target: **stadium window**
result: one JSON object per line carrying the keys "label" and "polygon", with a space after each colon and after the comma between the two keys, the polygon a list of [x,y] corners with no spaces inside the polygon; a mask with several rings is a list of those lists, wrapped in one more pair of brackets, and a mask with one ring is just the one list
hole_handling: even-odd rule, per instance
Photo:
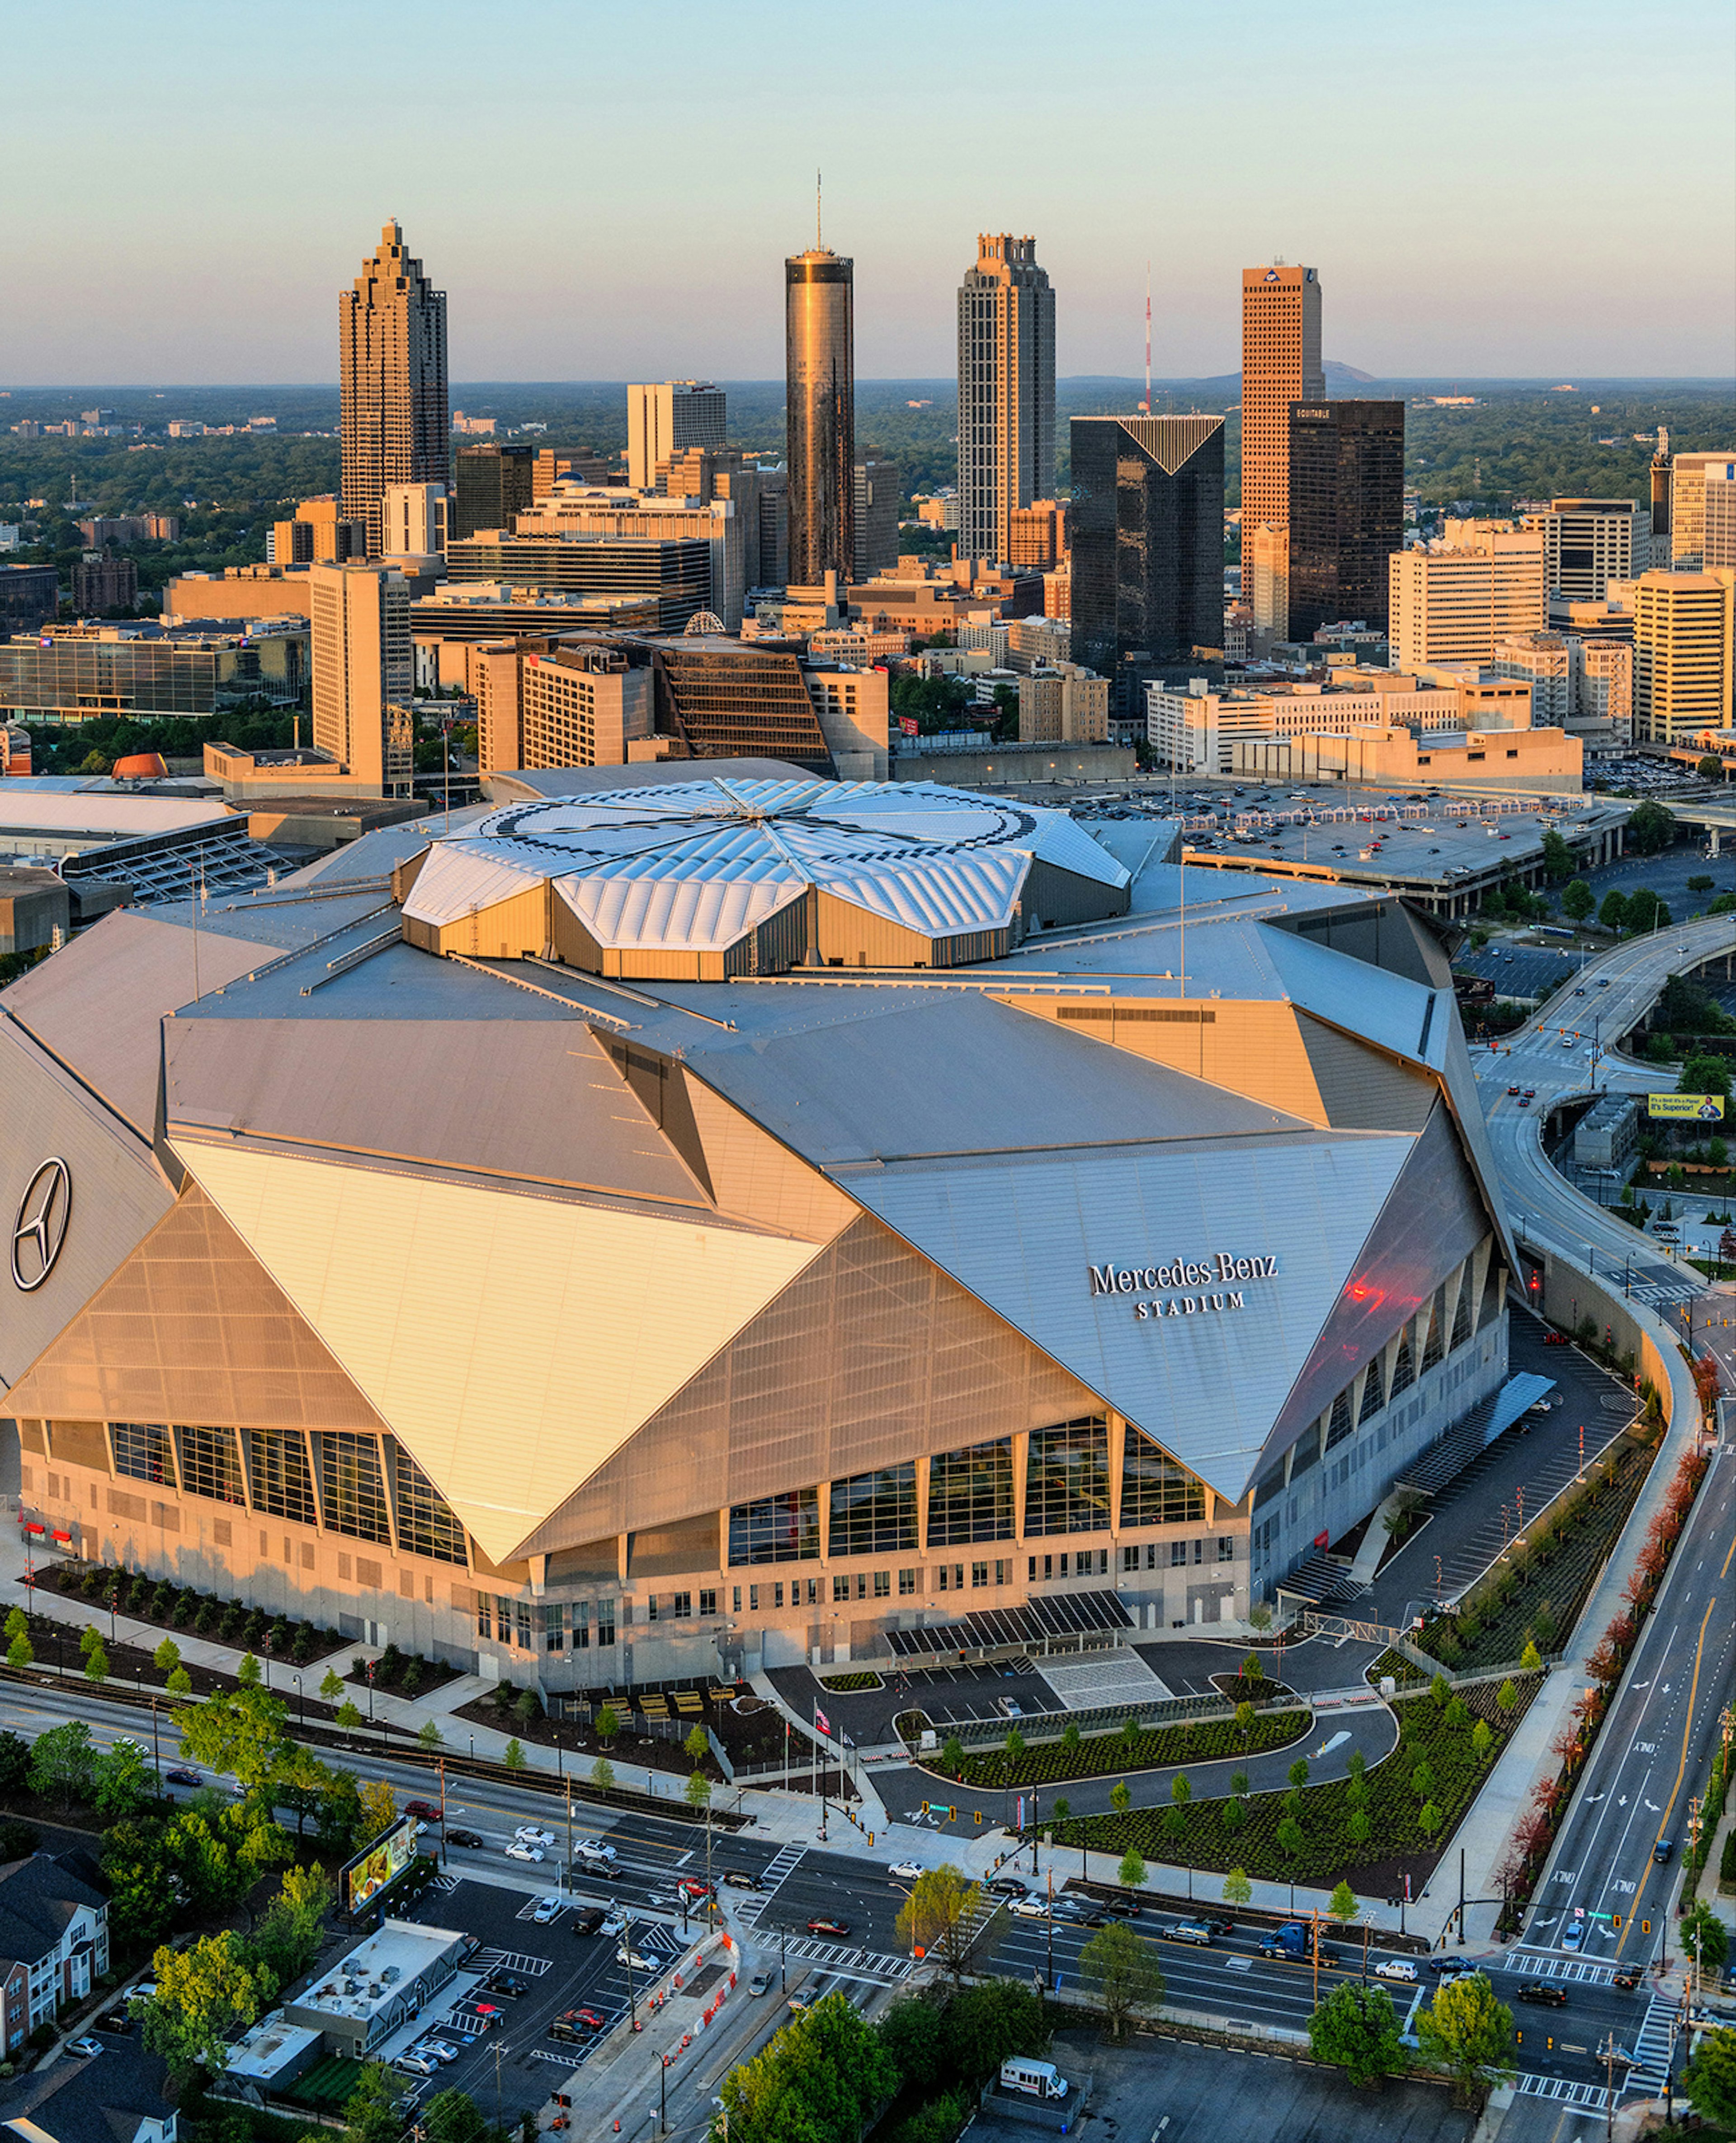
{"label": "stadium window", "polygon": [[890,1593],[890,1571],[880,1571],[873,1573],[873,1596],[877,1599],[889,1597]]}
{"label": "stadium window", "polygon": [[1014,1532],[1012,1452],[1009,1437],[937,1455],[930,1460],[927,1543],[930,1548],[1012,1538]]}
{"label": "stadium window", "polygon": [[808,1487],[730,1508],[728,1563],[732,1566],[771,1564],[819,1558],[820,1548],[817,1488]]}
{"label": "stadium window", "polygon": [[1025,1530],[1028,1534],[1054,1535],[1106,1529],[1109,1522],[1107,1416],[1094,1415],[1029,1433],[1026,1478]]}
{"label": "stadium window", "polygon": [[117,1423],[109,1425],[115,1471],[117,1474],[173,1487],[175,1481],[171,1434],[166,1425]]}
{"label": "stadium window", "polygon": [[598,1627],[597,1641],[599,1647],[613,1646],[615,1642],[616,1632],[615,1602],[612,1601],[600,1601],[598,1605]]}
{"label": "stadium window", "polygon": [[1205,1517],[1203,1485],[1142,1433],[1130,1425],[1124,1431],[1121,1517],[1122,1527],[1198,1522]]}
{"label": "stadium window", "polygon": [[900,1596],[910,1596],[914,1595],[916,1590],[916,1571],[915,1567],[900,1568],[898,1574],[898,1590]]}
{"label": "stadium window", "polygon": [[911,1461],[831,1483],[829,1548],[832,1557],[854,1557],[914,1548],[917,1545],[915,1462]]}
{"label": "stadium window", "polygon": [[326,1529],[366,1540],[388,1543],[390,1534],[378,1438],[366,1433],[323,1431],[319,1437],[322,1497]]}
{"label": "stadium window", "polygon": [[[183,1492],[231,1504],[244,1505],[246,1500],[236,1431],[229,1427],[177,1426]],[[386,1538],[386,1534],[367,1534],[365,1538]]]}

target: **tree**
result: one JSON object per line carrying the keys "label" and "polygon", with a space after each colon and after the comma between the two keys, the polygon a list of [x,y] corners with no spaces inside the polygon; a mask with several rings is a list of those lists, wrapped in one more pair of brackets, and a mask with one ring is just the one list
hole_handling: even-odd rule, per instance
{"label": "tree", "polygon": [[956,1778],[961,1778],[965,1767],[966,1757],[961,1740],[956,1735],[949,1736],[941,1750],[942,1765]]}
{"label": "tree", "polygon": [[431,1750],[439,1748],[443,1744],[443,1738],[434,1720],[429,1717],[419,1731],[417,1739],[422,1746]]}
{"label": "tree", "polygon": [[1306,1758],[1299,1756],[1290,1764],[1287,1775],[1292,1789],[1299,1790],[1307,1783],[1309,1774],[1308,1764]]}
{"label": "tree", "polygon": [[1332,1918],[1341,1923],[1347,1923],[1357,1918],[1361,1909],[1359,1902],[1347,1879],[1342,1878],[1332,1891],[1328,1903],[1327,1910]]}
{"label": "tree", "polygon": [[1523,1671],[1534,1672],[1540,1670],[1542,1664],[1541,1657],[1534,1641],[1528,1638],[1521,1653],[1520,1663]]}
{"label": "tree", "polygon": [[1426,1759],[1418,1762],[1413,1769],[1411,1783],[1413,1792],[1419,1801],[1427,1800],[1431,1795],[1436,1784],[1435,1772]]}
{"label": "tree", "polygon": [[1131,1790],[1125,1779],[1116,1781],[1110,1793],[1111,1806],[1118,1814],[1126,1814],[1131,1804]]}
{"label": "tree", "polygon": [[1583,924],[1593,913],[1596,906],[1595,897],[1584,878],[1574,878],[1564,889],[1561,902],[1562,910],[1575,924]]}
{"label": "tree", "polygon": [[720,2090],[732,2143],[823,2143],[832,2136],[856,2136],[869,2118],[897,2089],[898,2074],[890,2054],[876,2032],[862,2019],[846,1996],[830,1994],[785,2027],[760,2055],[730,2071]]}
{"label": "tree", "polygon": [[594,1720],[595,1731],[606,1747],[620,1731],[621,1723],[620,1718],[612,1705],[605,1704],[598,1711]]}
{"label": "tree", "polygon": [[1736,2030],[1727,2027],[1705,2032],[1683,2073],[1683,2086],[1695,2110],[1703,2118],[1726,2128],[1736,2124]]}
{"label": "tree", "polygon": [[110,1674],[110,1663],[105,1649],[99,1641],[87,1654],[84,1668],[85,1678],[92,1684],[99,1686],[107,1681]]}
{"label": "tree", "polygon": [[1641,934],[1669,926],[1674,919],[1668,906],[1652,888],[1642,887],[1635,889],[1627,898],[1625,927],[1632,933]]}
{"label": "tree", "polygon": [[1605,897],[1599,909],[1599,921],[1602,926],[1614,933],[1619,933],[1624,927],[1627,918],[1627,903],[1625,896],[1618,890],[1611,889]]}
{"label": "tree", "polygon": [[1245,1700],[1237,1704],[1234,1714],[1234,1723],[1242,1736],[1245,1750],[1248,1745],[1256,1716],[1253,1704]]}
{"label": "tree", "polygon": [[319,1685],[319,1693],[322,1700],[329,1703],[335,1704],[345,1694],[345,1683],[334,1667],[329,1666]]}
{"label": "tree", "polygon": [[280,1986],[295,1979],[309,1967],[319,1949],[324,1918],[335,1896],[331,1881],[317,1864],[292,1866],[285,1871],[277,1895],[260,1915],[250,1943],[255,1955],[274,1972]]}
{"label": "tree", "polygon": [[1124,1888],[1142,1888],[1146,1880],[1147,1868],[1143,1858],[1136,1848],[1129,1847],[1122,1858],[1118,1872],[1118,1880]]}
{"label": "tree", "polygon": [[1688,891],[1696,894],[1704,894],[1711,891],[1714,883],[1714,877],[1706,874],[1698,874],[1689,878],[1686,882]]}
{"label": "tree", "polygon": [[243,1688],[249,1689],[257,1687],[260,1680],[260,1671],[257,1660],[250,1651],[245,1653],[236,1670],[237,1680]]}
{"label": "tree", "polygon": [[481,2143],[489,2132],[483,2115],[466,2092],[449,2088],[435,2095],[423,2111],[422,2120],[427,2143]]}
{"label": "tree", "polygon": [[9,1644],[21,1636],[27,1638],[29,1626],[27,1616],[21,1607],[14,1606],[7,1616],[4,1628],[4,1634]]}
{"label": "tree", "polygon": [[1727,1063],[1720,1058],[1704,1054],[1693,1054],[1685,1058],[1677,1091],[1683,1093],[1701,1093],[1729,1096],[1730,1090],[1730,1073]]}
{"label": "tree", "polygon": [[1517,1705],[1518,1695],[1515,1683],[1509,1678],[1502,1682],[1496,1694],[1496,1701],[1499,1707],[1504,1713],[1510,1712]]}
{"label": "tree", "polygon": [[704,1764],[710,1754],[710,1744],[703,1725],[696,1725],[685,1739],[683,1748],[692,1764],[696,1767]]}
{"label": "tree", "polygon": [[91,1795],[92,1804],[107,1824],[125,1820],[141,1810],[156,1794],[156,1779],[146,1761],[142,1744],[124,1735],[95,1759]]}
{"label": "tree", "polygon": [[1286,1815],[1277,1824],[1275,1834],[1276,1843],[1288,1858],[1298,1858],[1306,1849],[1306,1838],[1300,1824],[1293,1815]]}
{"label": "tree", "polygon": [[1437,1670],[1430,1684],[1430,1696],[1438,1710],[1444,1710],[1451,1700],[1451,1689],[1445,1674]]}
{"label": "tree", "polygon": [[181,1735],[181,1753],[214,1771],[231,1774],[246,1793],[272,1784],[294,1769],[295,1751],[285,1732],[287,1710],[282,1700],[255,1685],[215,1694],[198,1706],[184,1708],[174,1715]]}
{"label": "tree", "polygon": [[1542,864],[1545,877],[1552,883],[1559,883],[1570,878],[1573,869],[1573,858],[1569,846],[1559,832],[1550,829],[1545,831],[1542,842]]}
{"label": "tree", "polygon": [[613,1789],[615,1783],[615,1775],[611,1764],[606,1757],[599,1756],[593,1764],[589,1781],[601,1792],[606,1793]]}
{"label": "tree", "polygon": [[343,2143],[398,2143],[404,2127],[403,2118],[395,2108],[399,2088],[391,2071],[380,2064],[370,2063],[363,2069],[345,2107],[345,2125],[341,2133]]}
{"label": "tree", "polygon": [[353,1700],[347,1697],[338,1708],[335,1715],[335,1723],[347,1730],[358,1729],[365,1724],[364,1715]]}
{"label": "tree", "polygon": [[175,1886],[180,1901],[189,1913],[202,1914],[238,1905],[266,1869],[290,1858],[290,1841],[268,1810],[256,1802],[233,1803],[214,1793],[204,1793],[162,1832],[160,1870]]}
{"label": "tree", "polygon": [[186,1949],[158,1948],[151,1962],[157,1989],[154,1997],[134,2006],[141,2017],[143,2042],[184,2079],[201,2066],[214,2073],[226,2064],[229,2040],[237,2030],[248,2029],[274,1997],[280,1983],[270,1967],[251,1958],[238,1934],[227,1932],[196,1941]]}
{"label": "tree", "polygon": [[85,1626],[82,1631],[80,1640],[80,1651],[82,1659],[87,1661],[94,1651],[102,1649],[100,1631],[95,1624]]}
{"label": "tree", "polygon": [[28,1780],[32,1792],[69,1809],[75,1801],[87,1801],[94,1784],[96,1753],[91,1744],[88,1725],[75,1720],[38,1735],[32,1745]]}
{"label": "tree", "polygon": [[158,1670],[166,1675],[173,1671],[181,1663],[181,1655],[178,1646],[171,1637],[165,1636],[153,1652],[153,1663]]}
{"label": "tree", "polygon": [[1029,1983],[1020,1980],[991,1979],[955,1994],[943,2017],[943,2044],[949,2066],[975,2086],[990,2076],[1009,2056],[1039,2052],[1048,2042],[1041,1998]]}
{"label": "tree", "polygon": [[33,1648],[27,1635],[21,1633],[11,1638],[7,1652],[7,1665],[14,1670],[21,1670],[27,1667],[34,1659]]}
{"label": "tree", "polygon": [[1729,1952],[1729,1933],[1723,1923],[1703,1899],[1680,1923],[1678,1947],[1683,1957],[1697,1957],[1701,1972],[1718,1972],[1725,1963]]}
{"label": "tree", "polygon": [[690,1775],[684,1789],[684,1799],[688,1806],[697,1810],[707,1809],[712,1798],[712,1782],[703,1772],[696,1770]]}
{"label": "tree", "polygon": [[[1704,780],[1720,780],[1723,776],[1723,762],[1716,754],[1709,753],[1701,756],[1696,764],[1696,772]],[[1709,888],[1712,881],[1709,878],[1705,881]],[[1694,881],[1689,880],[1690,888]]]}
{"label": "tree", "polygon": [[509,1740],[503,1755],[503,1762],[506,1768],[513,1769],[526,1769],[526,1759],[521,1742],[514,1737]]}
{"label": "tree", "polygon": [[1013,1769],[1024,1753],[1026,1745],[1024,1737],[1015,1726],[1009,1729],[1005,1740],[1004,1752],[1007,1775],[1010,1779]]}
{"label": "tree", "polygon": [[1225,1902],[1239,1908],[1247,1907],[1252,1898],[1252,1886],[1245,1871],[1239,1868],[1233,1868],[1223,1879],[1223,1893]]}
{"label": "tree", "polygon": [[896,1917],[895,1931],[900,1944],[913,1953],[918,1950],[938,1957],[958,1981],[963,1972],[975,1931],[974,1923],[983,1897],[980,1891],[958,1867],[945,1864],[924,1872],[916,1880]]}
{"label": "tree", "polygon": [[1481,2081],[1511,2072],[1506,2058],[1513,2026],[1512,2012],[1497,1999],[1487,1976],[1476,1972],[1436,1986],[1431,2003],[1418,2012],[1415,2027],[1425,2061],[1453,2077],[1461,2103],[1470,2104],[1474,2088]]}
{"label": "tree", "polygon": [[1493,1742],[1492,1731],[1486,1720],[1479,1718],[1473,1727],[1471,1739],[1473,1750],[1480,1764],[1487,1764]]}
{"label": "tree", "polygon": [[360,1852],[394,1824],[399,1814],[392,1785],[383,1779],[361,1780],[358,1787],[359,1809],[352,1834],[353,1850]]}
{"label": "tree", "polygon": [[1649,799],[1640,803],[1630,816],[1625,830],[1624,846],[1630,852],[1643,855],[1659,854],[1673,845],[1677,824],[1672,814],[1663,806]]}
{"label": "tree", "polygon": [[7,1729],[0,1731],[0,1795],[17,1793],[26,1785],[32,1759],[31,1745],[21,1735]]}
{"label": "tree", "polygon": [[892,2057],[905,2086],[920,2091],[929,2090],[943,2076],[941,2012],[930,2002],[919,1997],[904,1997],[896,2001],[879,2021],[877,2027],[881,2041]]}
{"label": "tree", "polygon": [[1158,2006],[1164,1999],[1164,1980],[1153,1947],[1123,1920],[1112,1920],[1095,1933],[1079,1952],[1079,1970],[1084,1984],[1094,1989],[1118,2041],[1125,2020],[1131,2012]]}
{"label": "tree", "polygon": [[1431,1840],[1440,1829],[1443,1820],[1441,1810],[1435,1802],[1431,1799],[1424,1803],[1417,1815],[1417,1824],[1426,1838]]}
{"label": "tree", "polygon": [[1409,2063],[1392,2000],[1386,1987],[1345,1980],[1334,1988],[1309,2017],[1307,2028],[1314,2059],[1344,2069],[1347,2080],[1358,2088],[1376,2084],[1386,2076],[1402,2073]]}
{"label": "tree", "polygon": [[1069,1718],[1061,1736],[1061,1745],[1070,1759],[1076,1754],[1081,1742],[1081,1735],[1076,1721]]}

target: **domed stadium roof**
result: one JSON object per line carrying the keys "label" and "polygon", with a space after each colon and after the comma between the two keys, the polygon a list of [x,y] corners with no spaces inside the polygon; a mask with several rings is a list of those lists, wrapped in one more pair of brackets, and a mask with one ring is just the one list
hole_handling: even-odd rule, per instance
{"label": "domed stadium roof", "polygon": [[[431,949],[498,956],[547,946],[570,964],[603,973],[706,979],[784,971],[796,964],[936,966],[1003,955],[1042,922],[1086,920],[1125,910],[1128,872],[1064,813],[925,784],[700,780],[512,804],[430,848],[404,899],[406,935]],[[548,888],[547,923],[534,946],[525,942],[539,887]]]}

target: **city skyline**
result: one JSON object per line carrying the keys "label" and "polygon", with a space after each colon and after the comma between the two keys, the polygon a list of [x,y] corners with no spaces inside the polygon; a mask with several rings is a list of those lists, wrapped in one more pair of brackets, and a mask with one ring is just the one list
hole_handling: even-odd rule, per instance
{"label": "city skyline", "polygon": [[[1445,46],[1426,20],[1391,21],[1358,0],[1302,22],[1256,6],[1233,85],[1208,22],[1104,5],[1066,27],[1019,3],[997,13],[997,34],[1042,62],[960,102],[955,92],[980,10],[937,20],[902,4],[879,11],[857,55],[862,78],[900,82],[900,129],[946,146],[945,160],[886,156],[886,106],[821,70],[788,5],[766,20],[804,123],[735,139],[717,121],[767,91],[762,67],[726,49],[692,83],[660,86],[658,170],[620,182],[634,101],[587,102],[586,84],[640,66],[627,22],[531,2],[520,22],[551,108],[584,108],[579,131],[527,128],[522,98],[469,80],[464,137],[490,172],[480,188],[467,157],[415,159],[415,128],[456,82],[474,13],[455,5],[348,14],[313,0],[294,42],[201,0],[169,0],[146,17],[116,17],[75,71],[57,67],[50,20],[17,27],[13,62],[34,88],[19,115],[10,327],[0,368],[11,381],[282,382],[330,376],[322,324],[368,230],[397,215],[452,303],[454,379],[771,378],[778,369],[777,268],[806,230],[815,163],[826,166],[829,240],[856,263],[859,378],[942,377],[950,367],[960,253],[978,229],[1034,230],[1059,290],[1058,373],[1135,377],[1142,360],[1144,259],[1153,259],[1154,369],[1165,379],[1210,378],[1234,369],[1237,270],[1277,254],[1318,263],[1334,294],[1327,355],[1381,377],[1721,376],[1731,365],[1732,239],[1728,31],[1704,0],[1675,0],[1636,50],[1614,7],[1469,9]],[[1700,123],[1673,142],[1672,186],[1694,212],[1659,223],[1638,191],[1588,197],[1581,161],[1560,146],[1629,126],[1633,111],[1673,94],[1679,55],[1692,51]],[[263,72],[280,108],[297,111],[298,183],[255,152],[251,119]],[[104,270],[73,283],[67,233],[101,206]],[[1200,92],[1153,134],[1145,107],[1153,78],[1193,79]],[[1039,128],[1067,136],[1066,158],[1009,158],[1009,142]],[[146,188],[127,179],[128,144],[151,141],[156,180]],[[1239,155],[1218,155],[1233,93]],[[373,102],[380,80],[393,80],[399,121]],[[66,139],[89,141],[72,173],[59,167]],[[700,18],[677,4],[670,45]]]}

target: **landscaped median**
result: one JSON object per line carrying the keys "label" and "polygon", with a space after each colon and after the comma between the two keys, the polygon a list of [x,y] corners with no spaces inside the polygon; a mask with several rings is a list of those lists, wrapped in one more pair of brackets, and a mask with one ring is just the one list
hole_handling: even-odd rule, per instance
{"label": "landscaped median", "polygon": [[1083,1735],[1075,1722],[1045,1722],[1047,1732],[1029,1740],[1018,1725],[1010,1725],[999,1746],[968,1751],[954,1738],[923,1766],[967,1787],[988,1789],[1037,1786],[1267,1754],[1305,1738],[1312,1725],[1312,1713],[1302,1706],[1257,1710],[1249,1705],[1245,1720],[1233,1715],[1163,1725],[1141,1725],[1136,1716],[1127,1719],[1118,1730]]}

